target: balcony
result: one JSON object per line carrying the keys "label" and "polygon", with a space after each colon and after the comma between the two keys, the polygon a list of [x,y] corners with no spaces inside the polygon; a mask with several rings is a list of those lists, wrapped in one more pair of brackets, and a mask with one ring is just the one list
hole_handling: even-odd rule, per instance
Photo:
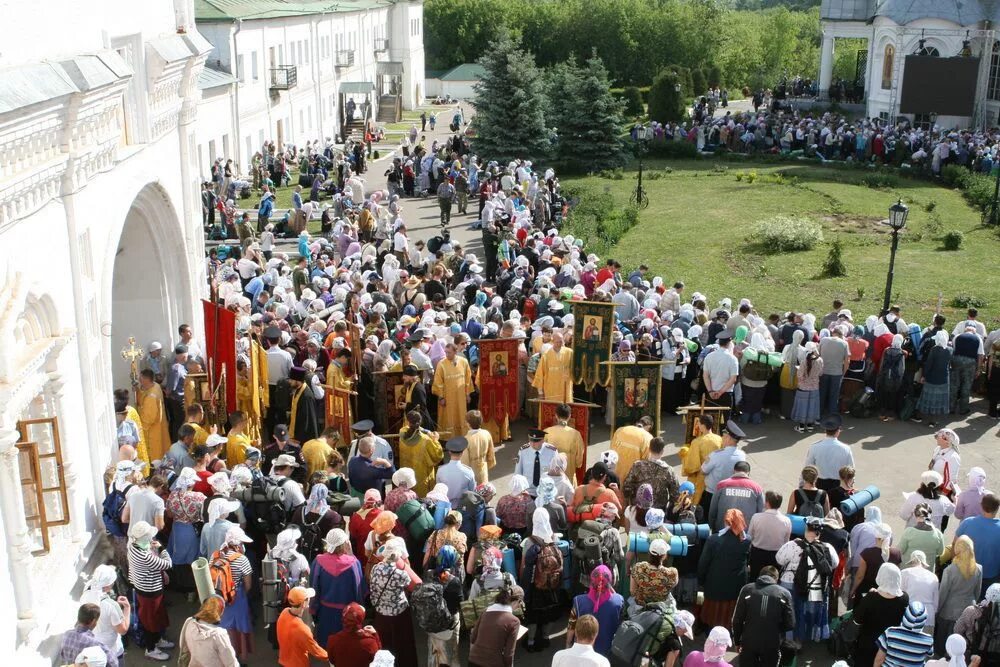
{"label": "balcony", "polygon": [[270,68],[270,90],[275,91],[288,90],[294,88],[297,84],[297,66],[283,66],[279,67]]}
{"label": "balcony", "polygon": [[355,62],[355,50],[339,50],[336,52],[335,67],[341,68],[354,66]]}
{"label": "balcony", "polygon": [[376,38],[374,41],[374,50],[376,53],[385,52],[389,51],[389,42],[388,38]]}

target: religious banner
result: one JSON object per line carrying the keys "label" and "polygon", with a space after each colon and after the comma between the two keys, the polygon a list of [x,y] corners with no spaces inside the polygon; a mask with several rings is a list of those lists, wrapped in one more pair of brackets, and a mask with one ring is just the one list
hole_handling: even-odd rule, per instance
{"label": "religious banner", "polygon": [[236,339],[236,314],[207,300],[203,300],[205,328],[205,370],[208,374],[214,388],[225,377],[225,414],[237,410],[237,375],[236,360],[237,356]]}
{"label": "religious banner", "polygon": [[609,361],[612,349],[614,322],[614,303],[574,301],[573,306],[574,325],[572,346],[573,350],[573,380],[575,384],[582,384],[590,392],[596,385],[607,386],[611,379],[611,369],[602,367],[602,362]]}
{"label": "religious banner", "polygon": [[376,432],[382,434],[398,433],[404,424],[405,416],[405,411],[400,405],[405,404],[405,388],[402,371],[385,371],[374,373],[375,393],[375,414]]}
{"label": "religious banner", "polygon": [[325,426],[336,428],[339,432],[342,443],[350,443],[352,438],[350,426],[353,422],[351,406],[352,392],[340,389],[335,389],[327,384],[325,400]]}
{"label": "religious banner", "polygon": [[475,341],[479,350],[479,408],[485,422],[494,421],[500,423],[507,417],[516,418],[519,413],[519,353],[520,339],[507,338],[505,339],[483,339]]}
{"label": "religious banner", "polygon": [[[571,413],[568,425],[580,432],[585,448],[589,446],[589,412],[591,408],[600,406],[586,403],[570,403]],[[557,401],[538,400],[538,428],[545,429],[557,423],[557,418],[555,413],[556,407],[563,403]],[[584,457],[584,465],[575,471],[578,483],[582,483],[583,477],[586,471],[586,457]]]}
{"label": "religious banner", "polygon": [[654,433],[660,433],[661,369],[665,362],[611,362],[607,364],[611,368],[612,382],[612,432],[622,426],[634,424],[643,416],[649,416],[654,419],[655,427]]}

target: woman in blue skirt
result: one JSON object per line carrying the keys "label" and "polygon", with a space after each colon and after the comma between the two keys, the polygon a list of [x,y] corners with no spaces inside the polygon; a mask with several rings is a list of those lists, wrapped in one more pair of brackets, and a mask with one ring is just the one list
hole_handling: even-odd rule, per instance
{"label": "woman in blue skirt", "polygon": [[191,487],[198,481],[195,471],[189,467],[185,467],[176,478],[165,505],[165,512],[173,521],[167,547],[173,563],[173,575],[172,580],[176,589],[181,592],[191,594],[196,590],[190,564],[199,557],[199,536],[194,524],[202,520],[202,511],[206,496],[199,492],[192,491]]}
{"label": "woman in blue skirt", "polygon": [[233,600],[228,601],[219,625],[228,631],[231,643],[241,664],[246,664],[253,649],[253,624],[247,595],[252,581],[252,566],[244,554],[245,544],[253,542],[239,526],[232,526],[227,533],[223,544],[213,558],[221,558],[228,561],[232,575],[232,580],[235,588]]}
{"label": "woman in blue skirt", "polygon": [[950,398],[949,377],[952,352],[948,347],[949,337],[947,332],[942,330],[937,332],[934,336],[934,346],[923,361],[921,382],[922,388],[917,407],[918,415],[913,418],[918,422],[925,420],[929,426],[933,428],[940,415],[948,415],[950,408]]}
{"label": "woman in blue skirt", "polygon": [[800,433],[813,430],[821,415],[819,391],[819,381],[823,371],[823,361],[813,343],[805,345],[806,351],[805,360],[798,365],[797,374],[798,383],[791,415],[791,420],[796,422],[795,430]]}

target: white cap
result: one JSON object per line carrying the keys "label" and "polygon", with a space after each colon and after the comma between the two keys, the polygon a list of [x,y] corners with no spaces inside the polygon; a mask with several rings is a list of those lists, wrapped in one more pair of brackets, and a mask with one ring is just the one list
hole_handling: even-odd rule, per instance
{"label": "white cap", "polygon": [[149,344],[148,348],[150,352],[154,351],[158,351],[162,349],[162,345],[158,341],[154,341]]}

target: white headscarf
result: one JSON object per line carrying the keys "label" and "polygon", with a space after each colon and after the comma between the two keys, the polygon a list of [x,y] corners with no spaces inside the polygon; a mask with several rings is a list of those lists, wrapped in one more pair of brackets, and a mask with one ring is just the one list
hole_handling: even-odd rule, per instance
{"label": "white headscarf", "polygon": [[86,582],[85,590],[103,591],[103,589],[114,584],[117,579],[117,572],[115,566],[107,564],[102,564],[96,567],[92,575]]}
{"label": "white headscarf", "polygon": [[276,559],[288,561],[295,557],[297,553],[297,542],[301,537],[301,533],[297,527],[293,526],[283,530],[276,535],[276,544],[271,550],[271,556]]}
{"label": "white headscarf", "polygon": [[949,657],[947,664],[948,667],[967,667],[965,656],[967,648],[967,641],[961,634],[952,634],[947,639],[945,645],[946,653]]}
{"label": "white headscarf", "polygon": [[792,341],[784,349],[782,354],[783,362],[790,365],[794,371],[798,363],[799,351],[803,339],[805,335],[801,329],[797,329],[793,332]]}
{"label": "white headscarf", "polygon": [[876,338],[889,333],[888,328],[884,322],[879,321],[874,327],[873,334]]}
{"label": "white headscarf", "polygon": [[986,472],[980,467],[973,467],[968,474],[968,480],[971,488],[974,488],[981,491],[984,487],[986,479]]}
{"label": "white headscarf", "polygon": [[178,491],[189,490],[198,480],[196,473],[191,467],[184,467],[180,472],[172,485],[171,490]]}
{"label": "white headscarf", "polygon": [[530,488],[530,484],[526,477],[516,474],[512,476],[509,486],[510,495],[517,495],[526,491]]}
{"label": "white headscarf", "polygon": [[208,524],[212,524],[221,517],[227,516],[231,513],[237,511],[240,507],[239,501],[224,499],[226,498],[218,498],[213,500],[209,503],[208,514]]}
{"label": "white headscarf", "polygon": [[899,597],[902,595],[901,584],[901,573],[898,567],[892,563],[884,562],[879,569],[876,578],[876,582],[878,589],[881,593],[895,597]]}
{"label": "white headscarf", "polygon": [[934,341],[937,346],[942,348],[946,348],[948,344],[949,338],[948,334],[943,330],[937,332],[934,336]]}
{"label": "white headscarf", "polygon": [[545,508],[539,507],[534,510],[532,517],[532,536],[546,543],[554,541],[554,533],[551,525],[548,511]]}
{"label": "white headscarf", "polygon": [[881,549],[882,558],[883,562],[888,562],[890,557],[891,544],[892,538],[892,529],[888,524],[882,523],[876,524],[874,531],[876,538],[882,540]]}
{"label": "white headscarf", "polygon": [[904,337],[900,334],[896,333],[893,337],[891,344],[892,348],[901,349],[904,341]]}

